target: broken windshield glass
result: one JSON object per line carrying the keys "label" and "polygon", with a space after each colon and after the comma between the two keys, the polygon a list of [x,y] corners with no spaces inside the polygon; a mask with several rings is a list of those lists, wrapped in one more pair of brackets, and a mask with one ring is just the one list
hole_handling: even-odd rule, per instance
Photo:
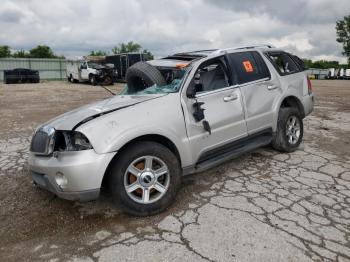
{"label": "broken windshield glass", "polygon": [[166,69],[160,70],[167,84],[165,85],[160,86],[156,84],[153,85],[148,87],[146,86],[141,87],[135,90],[136,89],[129,89],[127,85],[121,93],[121,95],[134,95],[155,94],[159,94],[172,93],[177,92],[180,88],[183,79],[187,71],[188,70],[183,68],[179,69],[175,68],[171,69]]}

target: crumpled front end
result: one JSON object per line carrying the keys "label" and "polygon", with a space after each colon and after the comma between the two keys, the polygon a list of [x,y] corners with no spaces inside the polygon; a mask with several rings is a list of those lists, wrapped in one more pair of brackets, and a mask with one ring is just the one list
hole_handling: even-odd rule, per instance
{"label": "crumpled front end", "polygon": [[29,166],[34,183],[40,187],[49,191],[64,199],[84,201],[90,200],[98,198],[104,174],[110,162],[116,153],[114,152],[103,154],[97,154],[88,141],[81,133],[72,131],[58,131],[51,127],[44,127],[37,130],[32,139],[29,158]]}

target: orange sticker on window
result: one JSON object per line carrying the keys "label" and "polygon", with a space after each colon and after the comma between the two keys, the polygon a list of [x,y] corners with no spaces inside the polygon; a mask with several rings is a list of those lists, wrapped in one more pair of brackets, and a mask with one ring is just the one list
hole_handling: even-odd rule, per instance
{"label": "orange sticker on window", "polygon": [[253,67],[250,61],[248,60],[244,61],[243,60],[243,65],[246,72],[249,73],[254,71],[253,68]]}

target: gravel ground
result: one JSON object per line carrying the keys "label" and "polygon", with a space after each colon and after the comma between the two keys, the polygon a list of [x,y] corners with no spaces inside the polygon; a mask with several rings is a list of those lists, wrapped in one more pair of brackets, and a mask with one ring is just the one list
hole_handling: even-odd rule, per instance
{"label": "gravel ground", "polygon": [[[290,154],[281,154],[267,147],[252,152],[209,171],[186,177],[175,204],[160,215],[144,218],[138,218],[127,216],[114,206],[109,196],[103,195],[99,200],[87,203],[78,203],[61,200],[49,193],[32,186],[26,162],[31,134],[37,125],[57,115],[84,104],[110,96],[103,88],[60,82],[48,82],[35,85],[0,85],[0,261],[203,261],[350,261],[350,81],[313,81],[316,103],[314,114],[305,119],[305,138],[299,150]],[[114,85],[112,90],[120,90],[122,85]]]}

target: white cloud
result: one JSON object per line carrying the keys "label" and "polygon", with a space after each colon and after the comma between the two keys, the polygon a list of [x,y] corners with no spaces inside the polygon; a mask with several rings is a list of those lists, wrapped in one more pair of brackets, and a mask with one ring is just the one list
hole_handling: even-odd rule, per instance
{"label": "white cloud", "polygon": [[295,53],[301,56],[316,59],[320,57],[329,57],[340,60],[345,61],[341,54],[342,48],[335,40],[335,21],[350,13],[350,6],[347,0],[338,0],[335,5],[326,0],[302,0],[288,1],[268,0],[264,1],[254,0],[237,1],[233,0],[165,0],[161,1],[151,0],[146,1],[138,0],[74,0],[47,1],[41,0],[3,0],[0,9],[0,44],[6,44],[15,49],[28,49],[39,44],[51,45],[56,53],[68,55],[83,55],[91,50],[98,49],[109,50],[119,42],[135,41],[159,56],[175,52],[189,50],[235,46],[249,44],[271,43]]}

